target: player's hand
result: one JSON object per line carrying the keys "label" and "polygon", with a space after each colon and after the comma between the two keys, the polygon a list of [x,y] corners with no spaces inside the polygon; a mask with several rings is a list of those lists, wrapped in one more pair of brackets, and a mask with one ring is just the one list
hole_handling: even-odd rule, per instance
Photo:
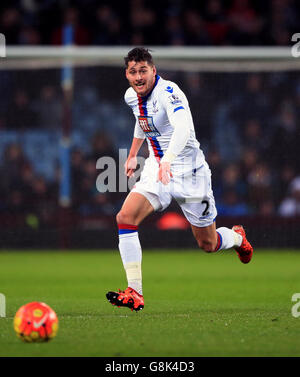
{"label": "player's hand", "polygon": [[171,170],[171,164],[168,162],[162,162],[159,167],[157,181],[161,181],[164,185],[167,185],[170,181],[171,177],[173,177]]}
{"label": "player's hand", "polygon": [[134,171],[136,170],[137,164],[137,158],[135,157],[129,157],[125,163],[124,167],[125,171],[125,175],[130,178],[130,177],[134,177]]}

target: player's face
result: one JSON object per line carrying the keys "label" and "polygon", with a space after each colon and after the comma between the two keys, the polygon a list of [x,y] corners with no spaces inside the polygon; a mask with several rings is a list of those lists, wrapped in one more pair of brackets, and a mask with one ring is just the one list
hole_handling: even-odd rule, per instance
{"label": "player's face", "polygon": [[155,82],[156,68],[150,65],[146,62],[140,62],[130,61],[126,70],[126,78],[128,79],[129,83],[138,95],[143,96],[147,95],[152,89]]}

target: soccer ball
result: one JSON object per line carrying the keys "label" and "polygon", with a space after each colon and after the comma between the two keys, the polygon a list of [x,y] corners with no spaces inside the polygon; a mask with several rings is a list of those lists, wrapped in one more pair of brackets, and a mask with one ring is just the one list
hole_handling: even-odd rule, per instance
{"label": "soccer ball", "polygon": [[55,337],[58,329],[58,319],[56,314],[49,306],[44,303],[40,302],[31,302],[19,308],[14,318],[14,329],[18,337],[25,342],[45,342],[50,340]]}

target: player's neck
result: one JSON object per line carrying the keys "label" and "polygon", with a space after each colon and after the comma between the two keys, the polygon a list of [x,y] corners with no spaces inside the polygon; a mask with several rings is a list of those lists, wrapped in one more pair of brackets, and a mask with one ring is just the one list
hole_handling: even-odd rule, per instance
{"label": "player's neck", "polygon": [[140,96],[142,97],[145,97],[149,95],[153,90],[156,85],[157,81],[159,77],[157,74],[154,77],[153,82],[151,86],[148,91],[144,94]]}

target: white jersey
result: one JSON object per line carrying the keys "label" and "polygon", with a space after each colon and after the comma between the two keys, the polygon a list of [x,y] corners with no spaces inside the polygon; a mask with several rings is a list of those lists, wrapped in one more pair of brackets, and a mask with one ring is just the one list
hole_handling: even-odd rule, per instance
{"label": "white jersey", "polygon": [[170,116],[178,111],[186,111],[190,119],[190,136],[184,148],[172,162],[172,173],[178,174],[179,172],[184,174],[203,165],[205,159],[199,143],[196,138],[192,117],[188,101],[185,95],[177,85],[173,82],[165,80],[157,75],[153,89],[149,94],[143,97],[138,95],[131,87],[127,89],[124,97],[126,102],[131,108],[136,119],[134,137],[147,139],[149,151],[149,159],[159,162],[168,148],[174,129],[169,120]]}

